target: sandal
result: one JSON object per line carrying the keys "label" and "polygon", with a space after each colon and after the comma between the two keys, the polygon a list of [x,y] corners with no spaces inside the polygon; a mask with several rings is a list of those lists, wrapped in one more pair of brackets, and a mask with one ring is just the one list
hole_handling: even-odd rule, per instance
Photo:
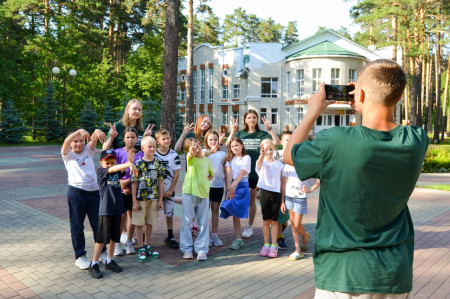
{"label": "sandal", "polygon": [[309,242],[309,233],[305,232],[307,233],[305,233],[307,237],[306,240],[306,242],[302,242],[304,241],[302,240],[301,250],[303,251],[306,251],[307,250],[307,246],[306,246]]}

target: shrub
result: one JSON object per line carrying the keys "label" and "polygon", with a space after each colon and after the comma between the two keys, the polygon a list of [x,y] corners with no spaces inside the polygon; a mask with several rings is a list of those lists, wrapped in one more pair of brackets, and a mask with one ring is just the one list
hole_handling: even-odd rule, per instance
{"label": "shrub", "polygon": [[440,172],[450,172],[450,146],[434,146],[430,145],[426,154],[424,164],[421,172],[427,173]]}

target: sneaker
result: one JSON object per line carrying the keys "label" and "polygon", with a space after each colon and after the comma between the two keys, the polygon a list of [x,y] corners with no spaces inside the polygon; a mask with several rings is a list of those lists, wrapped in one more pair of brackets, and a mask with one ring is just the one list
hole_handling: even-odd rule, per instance
{"label": "sneaker", "polygon": [[287,245],[286,245],[284,237],[281,237],[277,239],[277,245],[278,249],[285,250],[287,249]]}
{"label": "sneaker", "polygon": [[143,262],[147,262],[147,250],[144,248],[140,248],[142,249],[139,249],[137,254],[138,262],[145,263]]}
{"label": "sneaker", "polygon": [[304,257],[305,256],[301,253],[299,253],[295,251],[296,252],[294,252],[289,256],[289,260],[294,261],[298,260]]}
{"label": "sneaker", "polygon": [[154,258],[157,258],[161,255],[157,252],[152,250],[151,246],[149,245],[148,244],[146,249],[147,251],[147,256]]}
{"label": "sneaker", "polygon": [[132,239],[132,244],[135,245],[137,244],[137,242],[133,237]]}
{"label": "sneaker", "polygon": [[98,263],[92,266],[89,266],[88,271],[90,275],[94,278],[98,279],[103,278],[103,274],[100,270],[99,268],[99,264]]}
{"label": "sneaker", "polygon": [[278,255],[278,250],[277,246],[270,246],[268,257],[272,258],[276,258]]}
{"label": "sneaker", "polygon": [[135,254],[136,252],[131,241],[130,241],[126,243],[126,254],[129,255]]}
{"label": "sneaker", "polygon": [[114,256],[123,256],[122,244],[120,243],[116,243],[115,245]]}
{"label": "sneaker", "polygon": [[198,252],[197,259],[199,261],[205,261],[207,260],[207,256],[206,253],[202,252],[200,252],[199,254]]}
{"label": "sneaker", "polygon": [[120,242],[120,243],[125,244],[126,244],[128,239],[128,235],[127,233],[123,233],[122,235],[121,233]]}
{"label": "sneaker", "polygon": [[244,246],[244,244],[243,240],[239,239],[235,239],[230,247],[231,249],[236,250]]}
{"label": "sneaker", "polygon": [[260,256],[265,257],[267,257],[269,253],[270,249],[270,246],[268,245],[264,245],[261,250],[260,252]]}
{"label": "sneaker", "polygon": [[103,262],[101,263],[106,264],[107,258],[108,258],[106,250],[102,252],[100,256],[100,262]]}
{"label": "sneaker", "polygon": [[75,264],[77,266],[82,270],[90,269],[89,268],[91,263],[90,262],[88,258],[84,255],[76,259]]}
{"label": "sneaker", "polygon": [[191,251],[186,251],[188,252],[184,252],[183,257],[183,259],[193,259],[193,255]]}
{"label": "sneaker", "polygon": [[179,248],[179,245],[177,241],[172,237],[170,238],[168,237],[164,240],[165,244],[166,244],[171,248],[175,249]]}
{"label": "sneaker", "polygon": [[223,246],[223,242],[220,239],[217,234],[213,235],[212,235],[210,239],[210,246],[214,246],[213,245],[217,247]]}
{"label": "sneaker", "polygon": [[247,238],[248,238],[252,237],[253,233],[253,228],[252,226],[247,224],[244,229],[242,233],[242,237]]}
{"label": "sneaker", "polygon": [[109,270],[117,273],[122,272],[123,268],[116,264],[115,260],[111,260],[110,263],[106,263],[105,266],[105,270]]}
{"label": "sneaker", "polygon": [[192,235],[197,236],[199,235],[199,229],[196,223],[194,222],[192,222],[191,227]]}

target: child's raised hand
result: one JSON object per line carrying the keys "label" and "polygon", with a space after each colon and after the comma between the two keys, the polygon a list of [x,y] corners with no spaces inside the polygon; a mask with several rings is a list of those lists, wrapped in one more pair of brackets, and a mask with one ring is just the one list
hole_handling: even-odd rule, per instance
{"label": "child's raised hand", "polygon": [[145,131],[143,136],[151,136],[152,134],[152,129],[154,128],[154,124],[150,123],[147,127]]}
{"label": "child's raised hand", "polygon": [[128,161],[133,164],[134,164],[135,160],[135,156],[134,149],[132,149],[128,152],[127,157]]}
{"label": "child's raised hand", "polygon": [[89,133],[85,130],[84,129],[80,129],[79,132],[83,139],[85,139],[89,142],[91,137]]}
{"label": "child's raised hand", "polygon": [[220,143],[218,143],[212,148],[211,149],[211,153],[216,153],[219,149]]}
{"label": "child's raised hand", "polygon": [[95,138],[99,141],[101,142],[99,143],[104,143],[106,140],[106,136],[104,132],[99,129],[96,129],[93,134],[92,137],[95,135]]}
{"label": "child's raised hand", "polygon": [[225,137],[225,133],[219,133],[219,139],[218,143],[219,145],[222,144]]}
{"label": "child's raised hand", "polygon": [[238,120],[237,118],[233,118],[233,121],[231,131],[233,132],[237,132],[239,128],[238,124]]}
{"label": "child's raised hand", "polygon": [[195,126],[194,123],[193,123],[186,125],[184,129],[183,130],[183,135],[187,135],[189,132],[193,130]]}
{"label": "child's raised hand", "polygon": [[118,133],[116,129],[116,123],[112,124],[113,123],[106,123],[109,125],[110,129],[109,133],[110,139],[115,139],[118,135]]}
{"label": "child's raised hand", "polygon": [[270,131],[272,128],[271,123],[267,120],[265,116],[262,116],[261,119],[263,122],[267,131]]}
{"label": "child's raised hand", "polygon": [[138,170],[137,167],[133,164],[131,164],[130,167],[130,172],[133,177],[137,177],[139,173],[138,174]]}
{"label": "child's raised hand", "polygon": [[265,152],[264,147],[261,147],[260,152],[260,156],[264,156]]}

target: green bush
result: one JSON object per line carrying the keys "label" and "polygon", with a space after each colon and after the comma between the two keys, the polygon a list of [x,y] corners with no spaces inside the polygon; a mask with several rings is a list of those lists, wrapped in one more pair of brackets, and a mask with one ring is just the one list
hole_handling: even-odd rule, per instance
{"label": "green bush", "polygon": [[442,172],[450,172],[450,146],[434,146],[430,145],[426,154],[424,164],[421,172],[427,173]]}

